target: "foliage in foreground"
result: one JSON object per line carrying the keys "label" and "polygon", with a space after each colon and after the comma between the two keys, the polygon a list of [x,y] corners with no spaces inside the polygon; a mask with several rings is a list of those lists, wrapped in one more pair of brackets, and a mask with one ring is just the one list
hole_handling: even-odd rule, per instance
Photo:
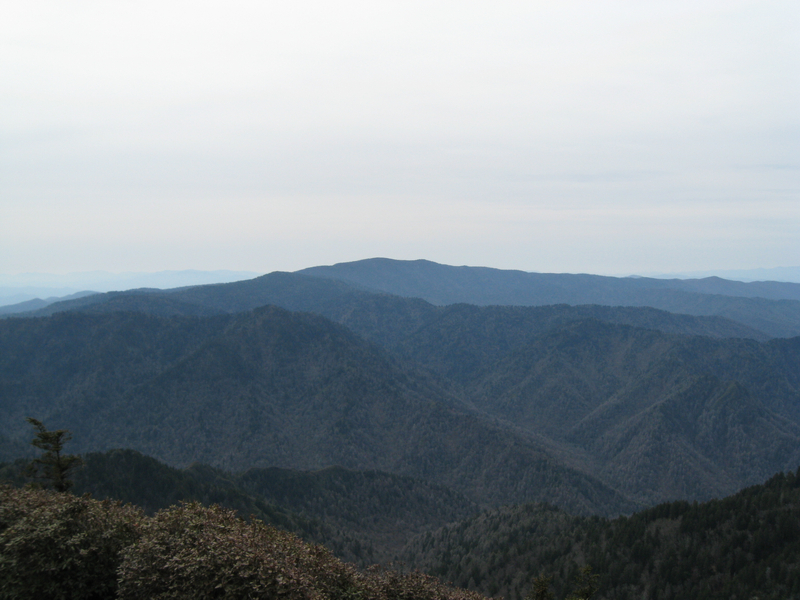
{"label": "foliage in foreground", "polygon": [[[457,492],[428,482],[376,471],[351,471],[337,466],[315,471],[302,471],[274,468],[252,469],[242,474],[233,474],[204,465],[196,464],[184,469],[174,468],[128,448],[92,453],[81,455],[82,464],[73,477],[74,485],[70,491],[77,495],[88,493],[99,499],[107,498],[133,504],[142,508],[148,516],[183,501],[197,501],[206,506],[215,504],[235,510],[241,515],[251,515],[264,522],[297,535],[307,542],[322,544],[342,560],[355,563],[361,567],[395,560],[406,543],[417,535],[476,513],[475,505]],[[0,481],[21,487],[31,480],[24,475],[27,460],[9,464],[0,463]]]}
{"label": "foliage in foreground", "polygon": [[101,599],[113,597],[117,586],[116,575],[123,549],[138,539],[142,512],[137,508],[108,501],[101,502],[84,497],[33,489],[19,489],[0,485],[0,598],[69,600],[74,598]]}
{"label": "foliage in foreground", "polygon": [[0,598],[99,599],[117,597],[125,600],[218,598],[239,599],[283,597],[287,600],[482,600],[479,594],[445,586],[434,578],[418,573],[403,574],[378,568],[365,573],[339,560],[321,546],[304,543],[296,537],[255,520],[245,522],[232,511],[218,507],[207,508],[195,503],[174,506],[147,518],[140,509],[115,503],[48,491],[0,486]]}

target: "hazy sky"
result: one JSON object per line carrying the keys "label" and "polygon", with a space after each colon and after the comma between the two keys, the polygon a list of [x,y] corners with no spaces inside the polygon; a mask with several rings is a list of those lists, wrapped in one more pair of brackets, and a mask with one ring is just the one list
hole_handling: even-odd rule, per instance
{"label": "hazy sky", "polygon": [[800,257],[800,2],[679,0],[474,2],[289,1],[227,2],[8,0],[0,3],[0,272],[149,271],[172,269],[288,270],[376,256],[530,270],[619,274],[799,265]]}

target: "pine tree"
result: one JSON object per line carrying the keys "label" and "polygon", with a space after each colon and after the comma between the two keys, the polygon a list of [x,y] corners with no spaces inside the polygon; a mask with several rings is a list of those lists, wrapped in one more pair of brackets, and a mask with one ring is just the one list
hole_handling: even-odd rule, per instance
{"label": "pine tree", "polygon": [[525,600],[553,600],[554,595],[549,586],[553,578],[542,575],[534,579],[531,590]]}
{"label": "pine tree", "polygon": [[68,478],[69,472],[82,463],[80,456],[62,454],[65,443],[72,439],[71,431],[65,430],[48,431],[41,422],[30,417],[26,420],[36,428],[37,432],[31,444],[45,452],[40,457],[33,459],[29,467],[29,476],[48,481],[57,492],[66,492],[74,484]]}
{"label": "pine tree", "polygon": [[593,573],[590,565],[585,565],[581,570],[576,580],[576,588],[568,600],[588,600],[599,590],[599,575]]}

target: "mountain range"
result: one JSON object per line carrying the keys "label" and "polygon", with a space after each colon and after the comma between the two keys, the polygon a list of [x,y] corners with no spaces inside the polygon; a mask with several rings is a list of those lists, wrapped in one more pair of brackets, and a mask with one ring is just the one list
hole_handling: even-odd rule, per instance
{"label": "mountain range", "polygon": [[100,271],[61,274],[41,273],[0,274],[0,314],[34,309],[41,307],[23,304],[31,300],[42,306],[56,301],[68,299],[70,295],[102,292],[145,287],[161,288],[231,282],[256,277],[258,273],[242,271],[229,271],[225,270],[211,271],[183,270],[185,271],[164,271],[152,273],[135,272],[115,273]]}
{"label": "mountain range", "polygon": [[[378,470],[443,485],[484,506],[545,500],[578,514],[616,515],[668,500],[718,498],[800,464],[800,338],[791,337],[800,320],[799,286],[714,281],[682,283],[574,275],[545,275],[376,259],[291,273],[274,273],[246,281],[166,290],[136,290],[93,295],[50,305],[39,311],[0,321],[0,448],[9,459],[19,452],[26,433],[26,415],[73,431],[80,451],[132,448],[180,468],[198,461],[235,472],[250,468],[319,469],[337,465],[352,470]],[[706,314],[683,314],[641,305],[647,298],[708,309]]]}
{"label": "mountain range", "polygon": [[[292,273],[274,273],[253,279],[226,284],[195,286],[170,290],[143,289],[95,295],[83,300],[55,302],[29,315],[44,315],[94,303],[104,303],[121,295],[152,294],[223,312],[246,310],[271,303],[293,310],[308,310],[321,313],[334,308],[335,300],[358,291],[421,299],[438,306],[462,303],[484,306],[491,305],[542,306],[555,304],[648,307],[684,315],[724,317],[771,337],[792,337],[800,334],[800,284],[784,282],[738,282],[713,277],[692,280],[641,278],[623,278],[589,275],[531,273],[478,267],[455,267],[424,261],[400,261],[385,259],[369,259],[325,267],[315,267]],[[302,279],[301,275],[327,280],[329,285]],[[22,307],[6,307],[6,312],[15,311]],[[276,286],[280,277],[289,278]]]}

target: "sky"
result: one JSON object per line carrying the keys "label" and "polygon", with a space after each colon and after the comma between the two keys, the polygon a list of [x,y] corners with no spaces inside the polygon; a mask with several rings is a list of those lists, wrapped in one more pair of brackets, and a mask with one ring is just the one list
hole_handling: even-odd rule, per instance
{"label": "sky", "polygon": [[380,256],[546,272],[639,274],[800,266],[800,2],[728,0],[398,1],[91,1],[7,0],[0,4],[0,273],[232,269],[264,273]]}

